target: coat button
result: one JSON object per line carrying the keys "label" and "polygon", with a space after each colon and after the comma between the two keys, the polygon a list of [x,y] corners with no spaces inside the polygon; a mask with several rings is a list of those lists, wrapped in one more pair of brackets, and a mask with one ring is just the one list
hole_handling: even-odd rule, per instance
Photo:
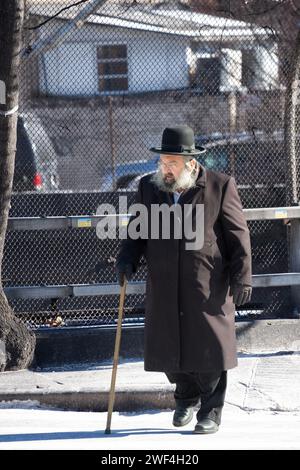
{"label": "coat button", "polygon": [[180,311],[180,316],[183,316],[184,315],[183,311]]}

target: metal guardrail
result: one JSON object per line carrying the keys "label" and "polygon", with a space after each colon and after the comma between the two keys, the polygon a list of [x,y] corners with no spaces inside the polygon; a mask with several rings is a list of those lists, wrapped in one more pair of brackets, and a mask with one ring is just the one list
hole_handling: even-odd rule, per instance
{"label": "metal guardrail", "polygon": [[290,219],[300,219],[300,206],[293,206],[291,207],[286,207],[256,208],[244,209],[243,211],[247,220],[267,220]]}
{"label": "metal guardrail", "polygon": [[[54,285],[32,286],[16,286],[3,288],[8,298],[36,299],[41,298],[57,298],[87,296],[114,295],[118,295],[120,291],[118,284],[80,284],[76,285]],[[78,229],[86,229],[95,228],[98,222],[108,215],[87,215],[85,216],[43,217],[9,218],[8,229],[12,231],[19,230],[58,230],[75,228]],[[292,207],[262,208],[257,208],[243,209],[247,220],[267,220],[290,219],[300,219],[300,206]],[[265,274],[253,275],[253,287],[300,286],[300,272],[290,272],[288,273]],[[145,294],[146,282],[130,282],[128,285],[127,294]],[[114,214],[109,217],[117,217],[117,222],[120,227],[127,224],[131,214]]]}
{"label": "metal guardrail", "polygon": [[129,214],[114,214],[112,215],[95,215],[73,216],[59,216],[37,217],[13,217],[8,219],[8,231],[48,230],[79,229],[96,228],[98,222],[106,217],[117,218],[117,222],[118,226],[126,225],[130,216]]}
{"label": "metal guardrail", "polygon": [[[77,284],[79,285],[24,286],[20,286],[8,287],[4,289],[6,296],[11,299],[19,298],[19,299],[58,298],[88,296],[113,295],[119,295],[120,291],[120,288],[118,284],[95,284],[91,285]],[[276,287],[300,285],[300,273],[278,273],[276,274],[261,274],[252,276],[253,287]],[[146,283],[142,281],[137,281],[135,282],[128,282],[127,287],[126,294],[138,295],[142,295],[146,293]]]}
{"label": "metal guardrail", "polygon": [[[94,229],[99,221],[106,217],[117,218],[118,227],[127,224],[131,214],[113,214],[111,215],[95,215],[73,216],[60,216],[38,217],[13,217],[8,219],[8,230],[13,231],[42,230],[60,230],[73,228],[74,229],[90,228]],[[247,220],[270,220],[287,219],[300,218],[300,206],[293,206],[295,207],[259,208],[252,208],[243,210]]]}
{"label": "metal guardrail", "polygon": [[[120,291],[120,286],[117,284],[80,284],[76,285],[27,286],[20,286],[8,287],[4,289],[5,293],[8,298],[21,298],[26,299],[49,298],[58,298],[71,297],[105,295],[119,295]],[[145,282],[132,282],[127,284],[126,294],[145,294]]]}

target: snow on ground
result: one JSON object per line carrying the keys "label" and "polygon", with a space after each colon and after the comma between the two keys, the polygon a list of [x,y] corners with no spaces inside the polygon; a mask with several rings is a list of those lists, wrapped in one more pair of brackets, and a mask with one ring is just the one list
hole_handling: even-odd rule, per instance
{"label": "snow on ground", "polygon": [[[107,413],[66,411],[39,405],[38,401],[0,402],[0,449],[66,449],[75,450],[79,449],[112,450],[156,450],[247,449],[300,449],[300,354],[277,352],[273,353],[260,353],[239,357],[239,367],[230,371],[222,424],[218,433],[210,435],[193,435],[196,418],[185,427],[179,429],[172,426],[172,410],[151,410],[135,413],[114,412],[112,418],[111,435],[105,435]],[[111,364],[102,364],[96,367],[91,365],[67,370],[22,371],[1,373],[0,392],[3,397],[11,395],[16,391],[25,398],[35,390],[54,394],[80,393],[89,401],[89,392],[98,393],[108,392],[111,376]],[[149,373],[144,371],[142,360],[121,362],[118,369],[117,391],[127,393],[148,391],[159,395],[166,392],[172,393],[173,388],[162,373]]]}
{"label": "snow on ground", "polygon": [[7,449],[40,449],[113,450],[162,449],[169,450],[244,449],[300,449],[300,412],[279,412],[268,410],[246,411],[226,403],[224,410],[222,424],[218,433],[210,435],[194,435],[193,431],[196,420],[184,427],[179,429],[172,426],[172,410],[156,411],[147,411],[136,413],[122,413],[114,412],[112,418],[111,435],[104,434],[106,424],[107,414],[94,412],[77,412],[52,409],[40,406],[35,402],[8,402],[0,404],[0,450]]}

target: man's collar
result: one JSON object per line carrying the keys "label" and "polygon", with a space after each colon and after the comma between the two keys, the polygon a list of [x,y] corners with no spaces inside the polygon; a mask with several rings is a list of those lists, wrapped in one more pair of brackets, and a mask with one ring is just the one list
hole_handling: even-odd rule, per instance
{"label": "man's collar", "polygon": [[201,186],[205,187],[206,185],[207,176],[207,172],[204,166],[197,162],[198,170],[198,175],[195,184],[197,186]]}

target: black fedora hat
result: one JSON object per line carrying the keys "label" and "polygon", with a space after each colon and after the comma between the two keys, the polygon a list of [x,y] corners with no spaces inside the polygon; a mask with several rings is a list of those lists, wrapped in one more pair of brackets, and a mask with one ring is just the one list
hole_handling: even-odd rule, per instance
{"label": "black fedora hat", "polygon": [[195,146],[194,134],[193,129],[186,125],[182,125],[172,128],[165,128],[163,132],[162,138],[162,142],[161,147],[154,147],[150,148],[150,151],[162,154],[178,155],[191,156],[195,156],[205,152],[207,150],[203,147],[199,146]]}

